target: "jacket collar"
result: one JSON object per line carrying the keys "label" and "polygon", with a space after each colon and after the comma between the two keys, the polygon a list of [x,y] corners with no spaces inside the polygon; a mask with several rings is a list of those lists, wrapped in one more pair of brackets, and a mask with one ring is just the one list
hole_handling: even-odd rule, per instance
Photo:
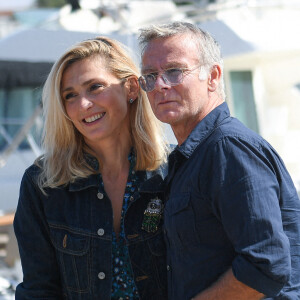
{"label": "jacket collar", "polygon": [[[163,179],[165,178],[167,171],[167,166],[163,165],[154,171],[137,171],[138,181],[142,183],[139,188],[139,192],[151,193],[162,192],[163,190]],[[100,184],[101,176],[100,174],[93,174],[86,178],[80,178],[73,182],[69,184],[69,191],[74,192],[86,189],[91,187],[95,187],[99,188]],[[88,163],[95,171],[99,170],[99,163],[97,159],[93,156],[89,154],[85,154],[85,158]]]}
{"label": "jacket collar", "polygon": [[230,114],[228,106],[226,102],[224,102],[218,106],[207,115],[204,119],[200,121],[192,131],[188,137],[181,145],[176,147],[174,152],[178,152],[188,159],[193,153],[197,146],[203,142],[226,118],[230,117]]}
{"label": "jacket collar", "polygon": [[143,180],[139,188],[139,192],[142,193],[154,193],[163,192],[164,190],[164,183],[165,185],[164,178],[166,177],[167,169],[167,164],[160,166],[157,170],[153,171],[149,171],[143,172],[145,177],[144,182]]}

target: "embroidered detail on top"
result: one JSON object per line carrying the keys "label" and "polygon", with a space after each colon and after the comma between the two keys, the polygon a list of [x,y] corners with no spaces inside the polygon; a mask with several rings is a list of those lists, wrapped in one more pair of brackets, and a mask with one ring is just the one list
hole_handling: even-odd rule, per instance
{"label": "embroidered detail on top", "polygon": [[148,232],[154,232],[158,230],[158,226],[161,219],[162,218],[163,208],[162,200],[157,198],[150,200],[144,213],[144,216],[142,224],[142,229]]}

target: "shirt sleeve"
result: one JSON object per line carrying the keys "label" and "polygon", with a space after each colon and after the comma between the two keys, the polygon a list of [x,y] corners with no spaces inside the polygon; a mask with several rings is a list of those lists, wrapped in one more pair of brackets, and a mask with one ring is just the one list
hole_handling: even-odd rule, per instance
{"label": "shirt sleeve", "polygon": [[27,170],[24,175],[21,183],[19,200],[14,221],[14,227],[15,233],[18,243],[23,272],[23,282],[17,286],[15,300],[28,299],[47,299],[45,300],[64,299],[61,290],[59,271],[55,256],[55,251],[50,241],[48,229],[42,207],[41,194],[37,189]]}
{"label": "shirt sleeve", "polygon": [[291,262],[289,240],[284,231],[283,226],[280,205],[280,187],[273,161],[268,156],[272,156],[271,151],[262,148],[261,144],[254,145],[253,143],[235,138],[223,138],[216,146],[213,159],[214,177],[212,181],[215,188],[212,195],[214,211],[221,221],[227,235],[235,250],[236,254],[232,264],[233,273],[238,280],[264,294],[268,296],[276,296],[289,279],[291,271]]}

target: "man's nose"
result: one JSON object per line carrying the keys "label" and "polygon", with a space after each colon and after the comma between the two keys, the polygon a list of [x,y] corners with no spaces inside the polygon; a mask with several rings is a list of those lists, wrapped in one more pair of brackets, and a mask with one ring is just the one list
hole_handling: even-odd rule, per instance
{"label": "man's nose", "polygon": [[163,75],[158,75],[156,79],[154,89],[158,91],[163,91],[161,90],[169,89],[171,87],[167,82]]}

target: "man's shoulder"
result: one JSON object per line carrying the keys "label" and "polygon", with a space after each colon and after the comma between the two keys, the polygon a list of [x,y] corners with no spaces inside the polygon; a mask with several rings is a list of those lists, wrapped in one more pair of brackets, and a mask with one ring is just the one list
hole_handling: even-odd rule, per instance
{"label": "man's shoulder", "polygon": [[215,142],[218,142],[226,140],[229,144],[231,142],[238,141],[244,143],[255,145],[258,147],[265,146],[269,145],[267,141],[261,136],[258,133],[247,127],[241,122],[237,119],[233,117],[230,117],[215,130],[211,137]]}

